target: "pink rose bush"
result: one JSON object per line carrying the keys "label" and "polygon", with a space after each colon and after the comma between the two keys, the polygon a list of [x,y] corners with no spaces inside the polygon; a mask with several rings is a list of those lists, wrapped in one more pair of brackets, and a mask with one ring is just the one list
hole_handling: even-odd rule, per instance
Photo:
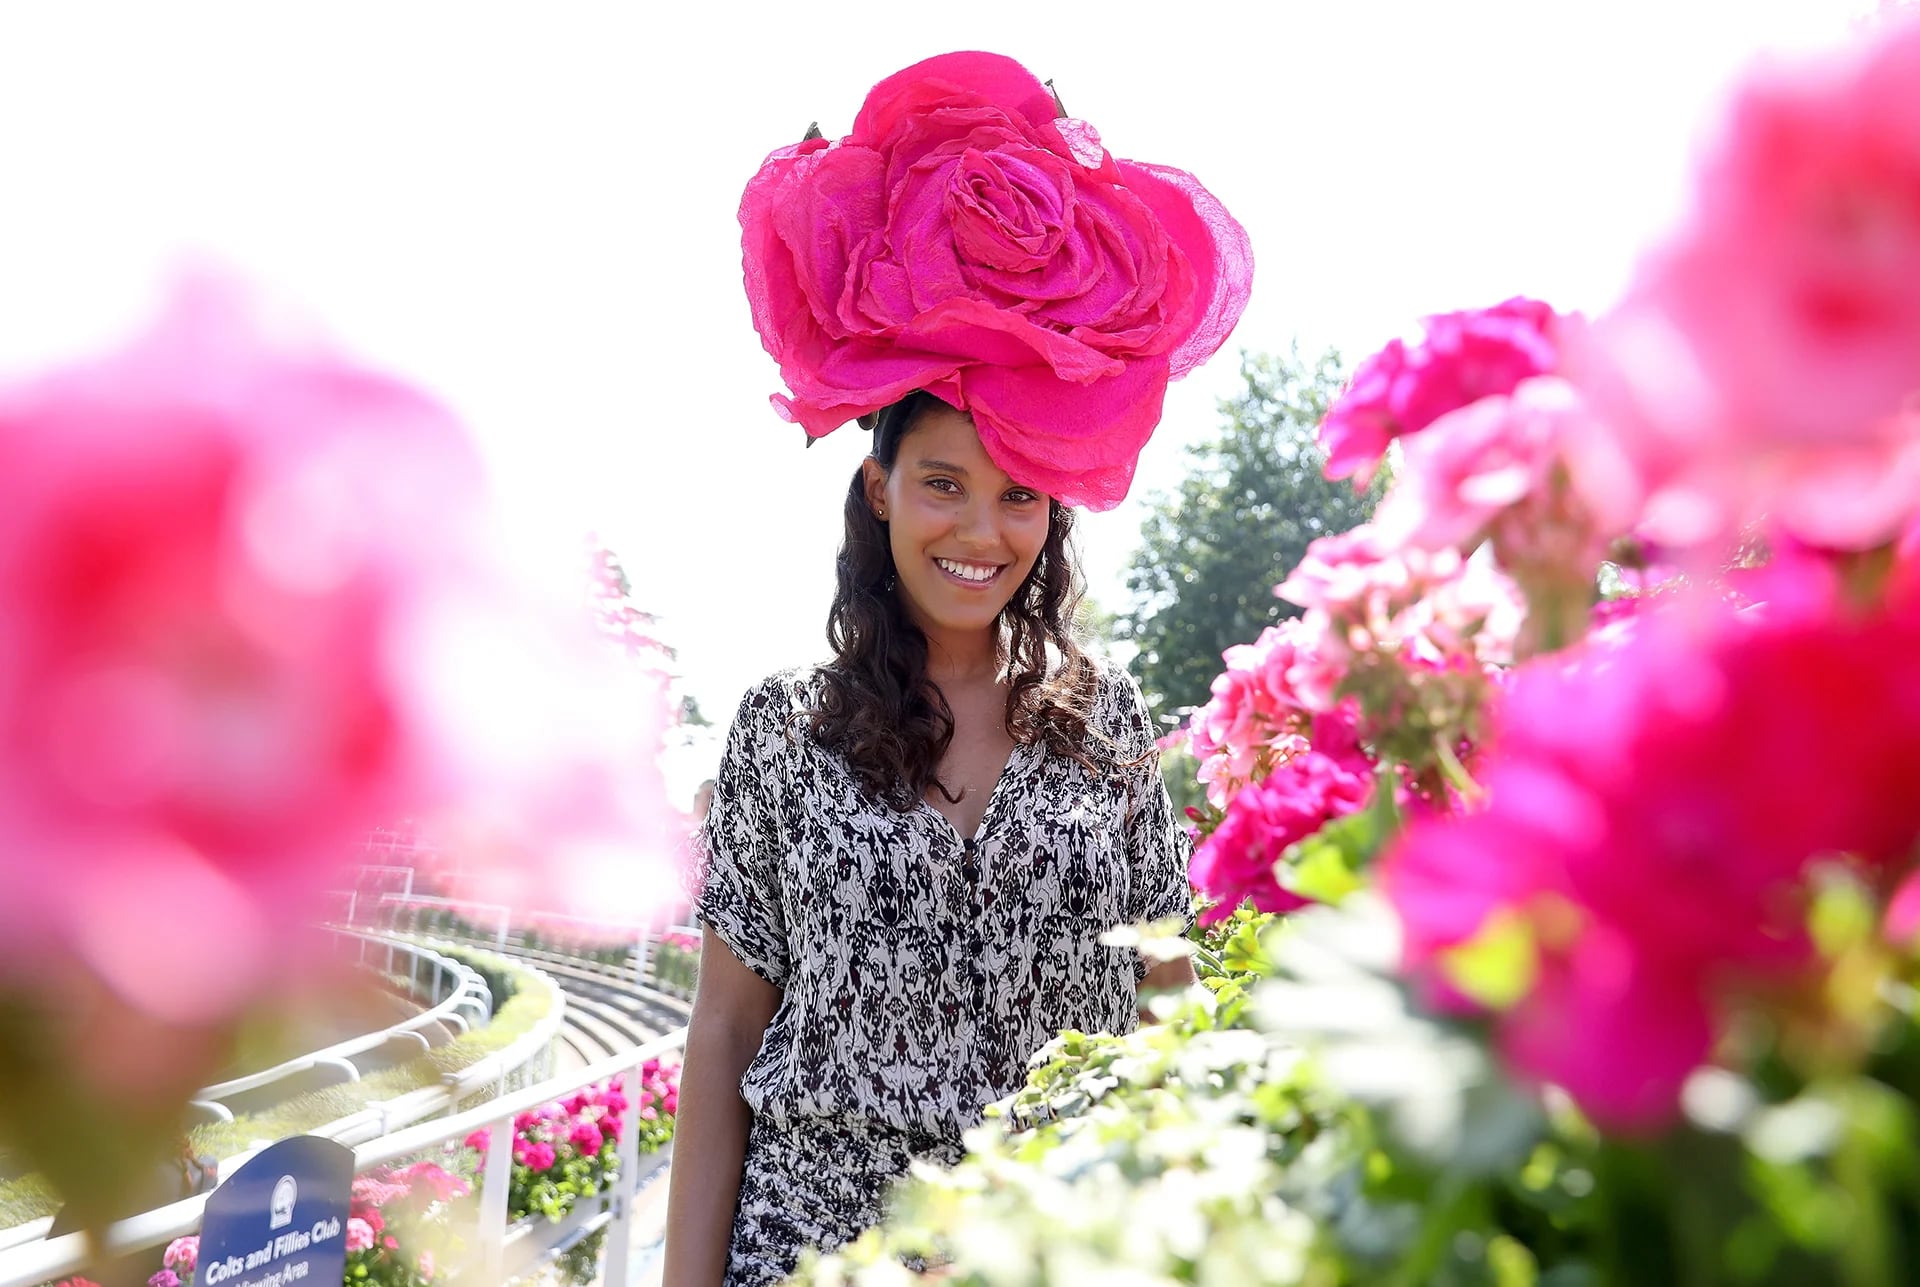
{"label": "pink rose bush", "polygon": [[[1157,424],[1168,382],[1203,362],[1224,342],[1248,300],[1252,258],[1244,231],[1193,177],[1172,168],[1112,158],[1090,125],[1062,116],[1050,91],[1021,65],[996,54],[953,52],[911,66],[873,87],[844,139],[814,138],[772,153],[750,183],[740,206],[746,279],[756,327],[791,391],[773,401],[815,438],[922,388],[972,415],[986,450],[1011,476],[1066,503],[1108,510],[1125,496],[1139,449]],[[1078,421],[1063,429],[1054,411],[1066,399]]]}
{"label": "pink rose bush", "polygon": [[[1493,998],[1502,1048],[1516,1072],[1566,1089],[1602,1125],[1630,1130],[1671,1122],[1685,1078],[1707,1060],[1736,1003],[1814,965],[1806,914],[1819,864],[1847,856],[1870,886],[1887,890],[1920,841],[1920,797],[1905,788],[1920,747],[1920,618],[1912,609],[1858,618],[1839,610],[1830,587],[1803,603],[1781,598],[1758,610],[1714,609],[1706,621],[1653,620],[1602,660],[1529,666],[1507,695],[1499,750],[1483,775],[1490,804],[1464,818],[1433,818],[1413,825],[1386,856],[1380,882],[1405,927],[1408,968],[1449,994],[1469,993],[1474,947],[1496,937],[1524,952],[1525,995]],[[1784,750],[1806,744],[1812,718],[1842,734],[1825,744],[1821,789],[1809,791],[1804,766]]]}
{"label": "pink rose bush", "polygon": [[[1654,256],[1626,304],[1586,328],[1529,300],[1429,320],[1424,342],[1397,343],[1362,365],[1321,429],[1332,473],[1366,477],[1398,440],[1396,478],[1370,525],[1316,542],[1278,591],[1304,614],[1229,652],[1211,700],[1189,727],[1209,805],[1191,870],[1216,922],[1243,899],[1264,913],[1303,908],[1287,856],[1332,835],[1353,853],[1353,815],[1396,816],[1370,874],[1400,923],[1406,974],[1428,1006],[1483,1026],[1504,1068],[1525,1087],[1556,1087],[1602,1130],[1630,1135],[1673,1129],[1695,1074],[1757,1058],[1754,1032],[1789,1033],[1794,1067],[1859,1058],[1872,1044],[1872,971],[1891,969],[1881,953],[1912,942],[1920,845],[1920,484],[1920,239],[1920,24],[1898,20],[1864,49],[1756,78],[1736,99],[1725,139],[1706,167],[1692,220]],[[1836,948],[1834,900],[1861,902],[1883,945]],[[1817,999],[1851,987],[1849,1010],[1816,1022]],[[1391,810],[1367,794],[1374,780],[1397,783]],[[1348,712],[1344,739],[1322,731],[1336,711]]]}

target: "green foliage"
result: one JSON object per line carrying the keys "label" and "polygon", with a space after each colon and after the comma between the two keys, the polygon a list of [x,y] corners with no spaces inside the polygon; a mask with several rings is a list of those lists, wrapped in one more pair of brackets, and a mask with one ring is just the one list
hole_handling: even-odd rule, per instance
{"label": "green foliage", "polygon": [[1312,540],[1349,529],[1368,518],[1382,484],[1366,495],[1356,494],[1349,481],[1328,482],[1314,432],[1343,379],[1336,353],[1304,359],[1296,349],[1286,355],[1242,354],[1243,390],[1219,404],[1224,423],[1218,437],[1192,448],[1192,471],[1173,493],[1155,496],[1126,582],[1133,604],[1117,623],[1121,634],[1137,642],[1141,651],[1133,666],[1151,702],[1166,716],[1205,701],[1225,648],[1255,639],[1263,628],[1298,612],[1271,593],[1298,562]]}
{"label": "green foliage", "polygon": [[559,1158],[552,1167],[537,1172],[517,1161],[511,1166],[508,1205],[510,1219],[538,1217],[557,1222],[570,1212],[577,1202],[598,1197],[618,1173],[617,1146],[609,1138],[597,1155],[585,1156],[571,1148],[559,1149]]}
{"label": "green foliage", "polygon": [[555,1266],[560,1281],[574,1287],[589,1287],[598,1279],[607,1230],[603,1227],[594,1230],[573,1242],[557,1259]]}
{"label": "green foliage", "polygon": [[699,955],[698,950],[663,941],[652,946],[650,965],[654,986],[670,995],[691,999],[697,987]]}
{"label": "green foliage", "polygon": [[457,961],[478,973],[487,984],[492,998],[494,1015],[498,1015],[507,1002],[515,995],[522,979],[529,977],[526,972],[500,956],[463,947],[441,945],[434,948],[441,954]]}

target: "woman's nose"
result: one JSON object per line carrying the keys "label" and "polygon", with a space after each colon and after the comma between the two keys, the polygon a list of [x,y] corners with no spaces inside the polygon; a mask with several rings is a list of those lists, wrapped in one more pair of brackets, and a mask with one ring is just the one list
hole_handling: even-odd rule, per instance
{"label": "woman's nose", "polygon": [[982,550],[997,547],[1000,542],[1000,516],[998,508],[992,499],[972,499],[963,507],[956,526],[956,535],[963,545]]}

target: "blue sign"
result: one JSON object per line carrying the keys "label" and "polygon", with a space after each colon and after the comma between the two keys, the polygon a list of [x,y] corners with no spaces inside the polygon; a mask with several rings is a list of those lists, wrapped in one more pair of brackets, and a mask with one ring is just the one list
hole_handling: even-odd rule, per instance
{"label": "blue sign", "polygon": [[278,1142],[247,1161],[209,1196],[203,1215],[195,1287],[276,1287],[304,1281],[319,1287],[333,1287],[345,1278],[346,1233],[353,1168],[353,1152],[333,1141],[314,1136],[298,1136]]}

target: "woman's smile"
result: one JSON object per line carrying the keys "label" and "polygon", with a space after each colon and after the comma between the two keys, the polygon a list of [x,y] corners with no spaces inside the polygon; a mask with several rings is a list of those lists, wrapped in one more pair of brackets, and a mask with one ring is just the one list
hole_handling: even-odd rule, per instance
{"label": "woman's smile", "polygon": [[933,560],[949,580],[968,589],[981,589],[992,585],[1007,565],[957,560],[934,556]]}

